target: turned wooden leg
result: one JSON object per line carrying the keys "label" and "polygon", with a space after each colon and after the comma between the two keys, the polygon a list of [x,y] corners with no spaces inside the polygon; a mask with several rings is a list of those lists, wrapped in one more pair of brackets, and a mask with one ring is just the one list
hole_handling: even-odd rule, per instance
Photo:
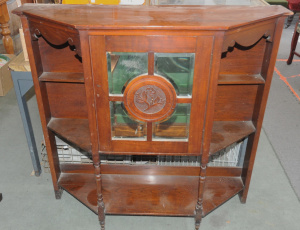
{"label": "turned wooden leg", "polygon": [[105,221],[100,221],[99,219],[100,227],[101,225],[101,230],[105,230]]}
{"label": "turned wooden leg", "polygon": [[1,33],[3,37],[3,39],[2,37],[4,47],[6,51],[6,53],[10,54],[14,54],[13,41],[10,35],[11,33],[10,31],[8,21],[9,23],[9,14],[7,8],[6,1],[4,5],[3,2],[0,7],[0,22],[1,26],[0,26],[2,30]]}
{"label": "turned wooden leg", "polygon": [[105,230],[105,208],[103,200],[102,194],[99,194],[98,197],[98,215],[99,221],[101,228],[101,230]]}
{"label": "turned wooden leg", "polygon": [[105,228],[105,207],[102,194],[101,176],[100,167],[100,163],[96,163],[94,164],[96,177],[97,194],[97,198],[98,214],[99,221],[101,228],[101,230],[104,230]]}
{"label": "turned wooden leg", "polygon": [[[299,32],[297,32],[297,28],[299,23],[299,20],[295,27],[295,29],[291,43],[291,48],[289,57],[287,61],[287,64],[290,65],[292,63],[296,48],[299,36]],[[299,19],[300,21],[300,16]]]}
{"label": "turned wooden leg", "polygon": [[201,221],[202,219],[203,207],[202,203],[203,203],[202,199],[199,199],[197,202],[195,210],[195,229],[198,230],[199,230]]}
{"label": "turned wooden leg", "polygon": [[201,221],[202,220],[203,212],[203,200],[204,190],[206,175],[206,164],[201,164],[200,175],[199,183],[198,198],[197,203],[195,209],[195,229],[198,230],[199,230]]}

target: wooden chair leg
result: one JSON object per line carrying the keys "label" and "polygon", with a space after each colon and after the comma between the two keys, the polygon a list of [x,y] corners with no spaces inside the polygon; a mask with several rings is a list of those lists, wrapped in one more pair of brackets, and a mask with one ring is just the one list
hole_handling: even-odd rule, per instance
{"label": "wooden chair leg", "polygon": [[[296,48],[299,36],[299,32],[297,30],[297,26],[298,28],[299,21],[298,21],[295,27],[295,29],[291,44],[291,48],[289,57],[287,61],[287,64],[290,65],[292,63]],[[300,21],[300,16],[299,19]]]}
{"label": "wooden chair leg", "polygon": [[[9,15],[6,2],[4,3],[6,4],[1,3],[0,8],[0,21],[1,35],[3,36],[2,41],[3,39],[3,45],[6,51],[6,53],[10,54],[14,54],[13,39],[12,41],[11,34],[11,30],[10,32],[8,21],[9,23]],[[3,2],[2,0],[1,2]]]}

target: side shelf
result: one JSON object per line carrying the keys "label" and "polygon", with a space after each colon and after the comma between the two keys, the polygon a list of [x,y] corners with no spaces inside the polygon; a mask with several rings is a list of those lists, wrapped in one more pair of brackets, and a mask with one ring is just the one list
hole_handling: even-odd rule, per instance
{"label": "side shelf", "polygon": [[[102,176],[103,196],[107,214],[145,215],[178,216],[194,216],[195,205],[197,200],[198,184],[199,177],[193,176],[177,176],[121,175],[106,174]],[[238,177],[207,177],[205,186],[203,208],[204,208],[203,217],[217,207],[231,198],[243,189],[243,185],[242,180]],[[92,210],[97,213],[97,195],[94,174],[84,174],[80,173],[70,174],[62,173],[58,184]]]}
{"label": "side shelf", "polygon": [[225,148],[230,145],[246,137],[252,133],[256,130],[252,122],[250,121],[214,121],[212,133],[212,136],[210,148],[210,154],[213,154],[220,150]]}
{"label": "side shelf", "polygon": [[60,82],[77,83],[84,83],[84,78],[83,73],[79,73],[63,72],[43,72],[39,78],[40,81],[49,82]]}
{"label": "side shelf", "polygon": [[[91,146],[91,142],[89,132],[88,119],[58,118],[51,118],[48,124],[48,128],[52,131],[58,136],[67,142],[74,147],[78,146],[81,149],[87,152],[90,152]],[[212,137],[210,149],[210,155],[246,137],[255,131],[255,127],[251,121],[215,121],[213,127]]]}
{"label": "side shelf", "polygon": [[266,82],[260,74],[221,74],[223,75],[219,75],[218,82],[219,85],[236,84],[263,84]]}
{"label": "side shelf", "polygon": [[87,119],[83,119],[61,118],[51,118],[51,119],[48,124],[48,128],[58,136],[64,140],[74,147],[79,148],[84,151],[86,152],[90,152],[91,150],[91,144],[89,128],[88,120]]}

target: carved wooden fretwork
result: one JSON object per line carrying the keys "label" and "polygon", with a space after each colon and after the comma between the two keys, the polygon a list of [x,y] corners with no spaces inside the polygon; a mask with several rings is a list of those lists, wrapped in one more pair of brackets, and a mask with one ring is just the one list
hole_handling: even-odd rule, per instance
{"label": "carved wooden fretwork", "polygon": [[[231,48],[236,46],[236,44],[245,48],[254,46],[256,44],[262,39],[266,39],[266,41],[271,42],[272,42],[274,30],[274,22],[271,23],[267,23],[255,28],[251,28],[254,26],[250,26],[246,28],[233,30],[224,35],[226,36],[225,37],[223,45],[222,52],[226,52]],[[251,34],[251,36],[248,35]]]}
{"label": "carved wooden fretwork", "polygon": [[30,30],[32,37],[33,40],[37,40],[38,38],[42,36],[46,41],[55,46],[59,46],[68,43],[69,46],[74,47],[76,48],[72,50],[75,51],[80,57],[81,55],[81,51],[79,34],[75,31],[69,28],[65,28],[61,29],[60,27],[53,24],[52,26],[52,24],[45,26],[41,23],[36,22],[34,21],[30,21],[31,26]]}
{"label": "carved wooden fretwork", "polygon": [[124,103],[126,110],[130,116],[137,120],[142,121],[150,122],[161,121],[167,119],[174,111],[176,104],[176,92],[172,84],[165,78],[161,76],[157,76],[143,75],[144,76],[139,76],[130,81],[126,87],[124,93]]}

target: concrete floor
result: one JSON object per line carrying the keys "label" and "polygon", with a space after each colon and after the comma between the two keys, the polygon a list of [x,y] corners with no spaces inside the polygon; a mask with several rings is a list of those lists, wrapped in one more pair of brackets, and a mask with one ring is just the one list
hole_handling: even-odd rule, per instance
{"label": "concrete floor", "polygon": [[[47,229],[65,230],[100,229],[96,215],[66,192],[64,192],[61,200],[55,200],[50,173],[43,172],[39,178],[32,175],[32,166],[14,91],[12,90],[4,97],[0,97],[0,191],[3,195],[3,199],[0,204],[0,230],[24,230]],[[204,218],[200,230],[214,230],[218,229],[231,230],[270,230],[280,230],[284,229],[291,230],[299,230],[300,204],[273,149],[272,145],[263,130],[258,148],[257,155],[247,202],[246,204],[241,204],[237,196],[233,198]],[[106,216],[106,230],[127,229],[141,229],[145,230],[162,229],[194,229],[194,218],[156,217],[114,216]],[[36,137],[36,142],[40,144],[42,135],[35,97],[29,99],[29,107]]]}

